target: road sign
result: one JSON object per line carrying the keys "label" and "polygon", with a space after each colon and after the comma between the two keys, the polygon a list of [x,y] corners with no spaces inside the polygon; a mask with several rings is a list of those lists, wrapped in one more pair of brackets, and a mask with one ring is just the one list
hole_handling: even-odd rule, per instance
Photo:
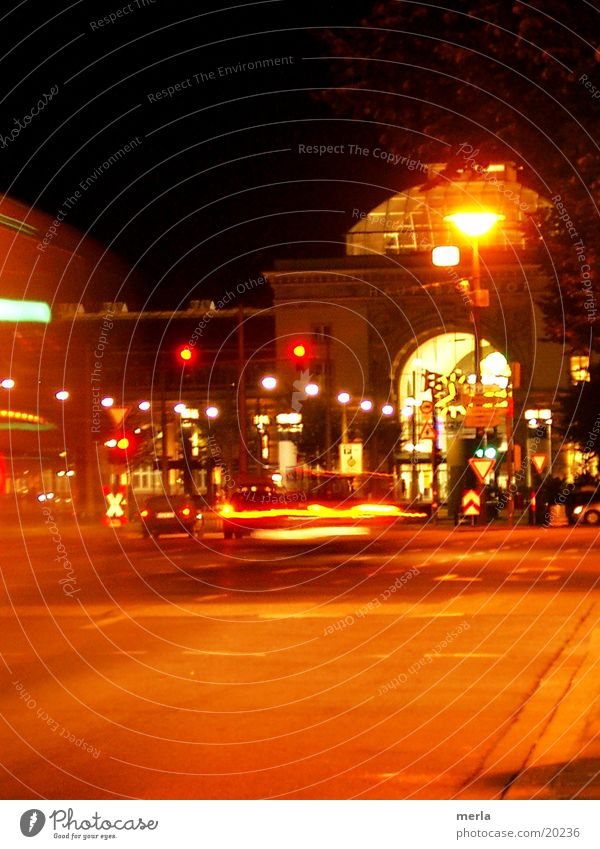
{"label": "road sign", "polygon": [[103,489],[106,501],[106,510],[102,520],[104,524],[111,526],[119,526],[127,523],[127,518],[123,508],[126,503],[126,486],[119,486],[116,492],[106,485]]}
{"label": "road sign", "polygon": [[436,440],[436,432],[434,428],[432,423],[428,421],[424,425],[420,433],[419,438],[421,440],[425,439],[429,439]]}
{"label": "road sign", "polygon": [[547,460],[547,455],[544,453],[536,453],[531,456],[531,462],[538,474],[541,474],[546,464]]}
{"label": "road sign", "polygon": [[485,483],[485,479],[490,472],[494,469],[496,462],[494,459],[478,458],[473,457],[469,459],[469,464],[475,473],[481,485]]}
{"label": "road sign", "polygon": [[490,407],[473,404],[469,404],[467,408],[464,422],[465,427],[486,428],[491,428],[499,425],[499,413],[497,408]]}
{"label": "road sign", "polygon": [[480,494],[475,490],[467,490],[463,492],[462,501],[462,512],[464,516],[480,516]]}
{"label": "road sign", "polygon": [[420,411],[422,415],[428,417],[432,414],[433,410],[433,402],[426,400],[421,403],[420,407]]}
{"label": "road sign", "polygon": [[363,442],[341,443],[339,447],[340,465],[340,471],[343,473],[361,474],[363,470]]}

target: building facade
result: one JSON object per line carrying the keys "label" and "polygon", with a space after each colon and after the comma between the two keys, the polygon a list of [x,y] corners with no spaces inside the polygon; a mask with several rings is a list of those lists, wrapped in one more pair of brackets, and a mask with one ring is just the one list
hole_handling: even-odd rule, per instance
{"label": "building facade", "polygon": [[[546,453],[556,475],[568,474],[565,454],[549,450],[558,392],[569,382],[569,362],[560,346],[544,341],[541,305],[550,285],[535,259],[536,234],[529,217],[548,202],[519,183],[514,166],[500,163],[477,171],[467,169],[451,182],[438,177],[443,166],[431,166],[427,186],[395,195],[371,211],[353,210],[356,222],[346,236],[346,257],[319,261],[284,261],[266,274],[273,289],[277,342],[281,361],[290,339],[306,336],[316,346],[312,366],[317,375],[326,371],[327,403],[335,408],[338,394],[345,390],[351,397],[347,412],[357,427],[348,436],[372,446],[381,420],[361,418],[360,400],[372,400],[376,412],[387,402],[393,405],[398,440],[386,454],[378,450],[370,454],[371,469],[394,470],[400,495],[431,500],[436,482],[444,499],[455,498],[465,478],[466,459],[475,440],[493,441],[504,458],[513,432],[523,460],[522,486],[533,483],[527,457],[531,452]],[[485,428],[474,426],[468,407],[476,403],[475,333],[478,337],[482,380],[499,398],[486,404],[499,407]],[[461,211],[492,211],[500,218],[487,234],[477,239],[462,235],[447,217]],[[432,248],[452,244],[460,249],[460,264],[450,267],[433,266]],[[480,306],[474,326],[473,288],[487,289],[489,306]],[[492,482],[502,488],[508,485],[507,463],[499,463]],[[543,412],[543,422],[531,417],[531,411]],[[514,459],[520,467],[518,448]]]}

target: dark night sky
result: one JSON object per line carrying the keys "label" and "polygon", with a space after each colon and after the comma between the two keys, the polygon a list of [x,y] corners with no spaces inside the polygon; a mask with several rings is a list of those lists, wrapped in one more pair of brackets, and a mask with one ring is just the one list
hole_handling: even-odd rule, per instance
{"label": "dark night sky", "polygon": [[[229,283],[247,279],[270,265],[275,257],[318,256],[340,253],[343,233],[351,224],[353,206],[368,210],[389,193],[405,186],[407,173],[374,158],[359,163],[347,153],[349,143],[373,143],[369,125],[335,120],[326,106],[312,98],[310,92],[331,84],[329,62],[306,57],[324,57],[327,51],[317,37],[324,27],[357,23],[371,3],[290,2],[282,0],[236,5],[141,0],[115,3],[40,4],[26,1],[1,17],[2,91],[0,122],[3,191],[53,214],[108,157],[137,136],[142,143],[93,181],[68,211],[67,223],[91,232],[139,269],[142,280],[123,294],[130,304],[172,308],[193,298],[216,297]],[[218,68],[278,57],[293,57],[291,64],[219,76]],[[59,90],[42,112],[8,142],[16,119],[24,116],[53,85]],[[311,156],[297,153],[299,144],[345,144],[346,155]],[[171,97],[151,102],[149,95],[186,80],[185,87]],[[95,23],[105,15],[127,9],[115,22],[100,27]],[[111,300],[117,293],[92,292],[90,299]],[[193,75],[212,73],[216,78],[196,81]]]}

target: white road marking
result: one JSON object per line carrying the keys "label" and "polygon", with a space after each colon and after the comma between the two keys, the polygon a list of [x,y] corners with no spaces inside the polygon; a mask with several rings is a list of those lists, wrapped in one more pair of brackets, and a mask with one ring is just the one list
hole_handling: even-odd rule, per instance
{"label": "white road marking", "polygon": [[480,582],[484,580],[480,577],[472,577],[460,576],[456,573],[450,573],[445,575],[436,577],[434,579],[435,581],[444,582]]}
{"label": "white road marking", "polygon": [[496,658],[504,656],[498,653],[491,653],[481,652],[471,653],[467,652],[459,653],[460,652],[452,653],[443,653],[425,653],[424,657],[428,657],[437,658],[435,657],[446,658]]}
{"label": "white road marking", "polygon": [[196,596],[194,601],[202,602],[210,600],[227,598],[229,594],[225,593],[218,594],[210,594],[203,596]]}
{"label": "white road marking", "polygon": [[243,652],[199,650],[183,650],[182,654],[187,655],[206,655],[224,657],[263,657],[267,656],[267,652]]}

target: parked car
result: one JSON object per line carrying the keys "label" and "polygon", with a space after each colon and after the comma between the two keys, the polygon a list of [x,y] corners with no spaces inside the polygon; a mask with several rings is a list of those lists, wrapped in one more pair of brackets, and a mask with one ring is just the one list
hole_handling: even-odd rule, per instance
{"label": "parked car", "polygon": [[593,501],[588,503],[578,505],[573,508],[572,513],[574,521],[592,525],[596,525],[600,524],[600,501]]}
{"label": "parked car", "polygon": [[149,498],[139,513],[142,524],[142,535],[157,537],[162,534],[186,534],[190,536],[196,536],[200,534],[202,527],[202,516],[193,499],[185,495],[177,495],[169,496],[163,495]]}

